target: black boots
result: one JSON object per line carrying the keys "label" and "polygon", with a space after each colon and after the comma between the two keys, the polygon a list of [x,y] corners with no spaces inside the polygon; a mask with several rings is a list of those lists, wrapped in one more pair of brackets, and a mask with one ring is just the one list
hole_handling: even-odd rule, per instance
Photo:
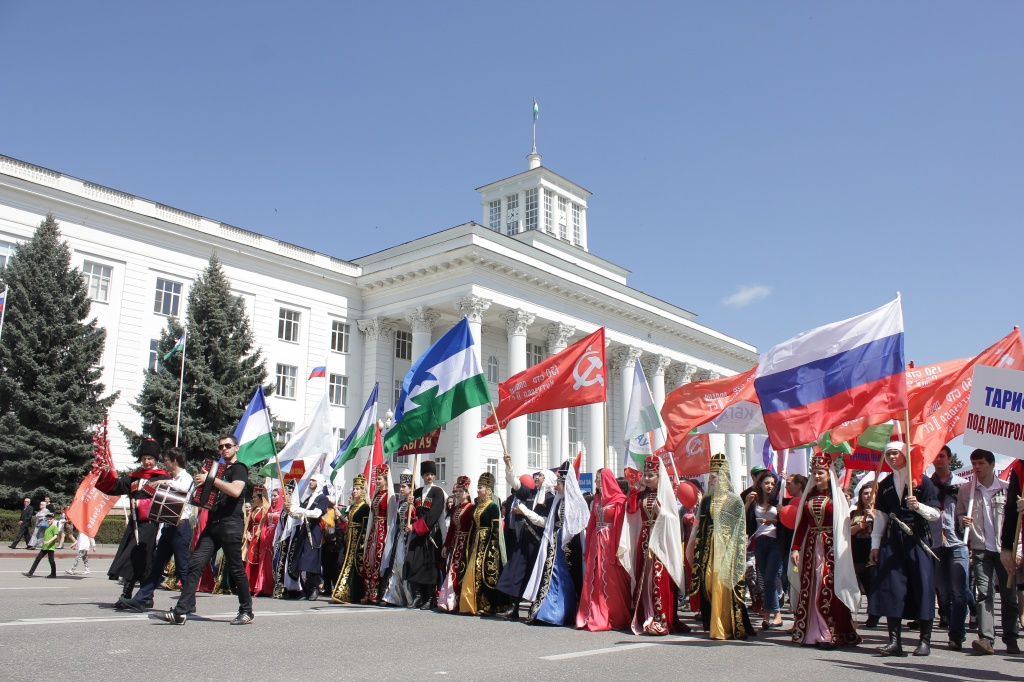
{"label": "black boots", "polygon": [[879,650],[880,655],[885,656],[904,656],[901,639],[902,621],[900,618],[887,617],[886,619],[890,640],[888,644]]}
{"label": "black boots", "polygon": [[497,618],[512,620],[514,621],[519,619],[519,600],[513,598],[511,605],[506,609],[495,614]]}
{"label": "black boots", "polygon": [[923,621],[920,621],[920,643],[913,653],[914,656],[928,656],[930,653],[930,643],[933,627],[933,620]]}

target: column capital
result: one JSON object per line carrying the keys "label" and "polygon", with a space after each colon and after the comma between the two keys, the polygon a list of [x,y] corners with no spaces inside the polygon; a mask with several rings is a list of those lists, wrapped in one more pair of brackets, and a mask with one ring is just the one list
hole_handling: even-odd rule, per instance
{"label": "column capital", "polygon": [[700,381],[718,379],[723,376],[719,373],[709,369],[702,369],[697,374],[697,380]]}
{"label": "column capital", "polygon": [[670,384],[676,387],[692,382],[698,370],[697,366],[691,363],[683,363],[672,365],[667,373],[667,377]]}
{"label": "column capital", "polygon": [[407,312],[405,315],[411,326],[414,333],[430,333],[434,325],[440,317],[438,313],[431,309],[422,306],[418,306]]}
{"label": "column capital", "polygon": [[569,339],[575,334],[575,326],[569,325],[559,322],[555,322],[547,325],[546,330],[548,338],[548,348],[551,353],[564,349],[568,344]]}
{"label": "column capital", "polygon": [[610,364],[611,368],[615,370],[628,366],[632,366],[642,355],[642,349],[638,347],[629,345],[612,348]]}
{"label": "column capital", "polygon": [[470,323],[481,323],[483,314],[491,305],[492,301],[473,294],[470,294],[455,301],[455,308],[459,313],[467,318]]}
{"label": "column capital", "polygon": [[667,368],[671,365],[672,361],[670,357],[659,354],[644,358],[641,362],[645,373],[648,379],[658,376],[664,376]]}
{"label": "column capital", "polygon": [[515,309],[504,312],[500,315],[500,319],[505,323],[507,331],[509,337],[516,336],[526,336],[530,327],[533,323],[536,316],[522,309]]}
{"label": "column capital", "polygon": [[388,340],[395,329],[393,321],[378,316],[373,318],[356,320],[358,327],[366,336],[366,341],[376,342]]}

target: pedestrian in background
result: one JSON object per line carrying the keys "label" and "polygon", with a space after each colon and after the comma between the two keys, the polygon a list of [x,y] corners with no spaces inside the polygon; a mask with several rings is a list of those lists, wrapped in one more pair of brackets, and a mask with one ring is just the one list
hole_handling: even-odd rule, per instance
{"label": "pedestrian in background", "polygon": [[41,548],[28,572],[22,573],[26,577],[32,577],[42,558],[46,556],[50,565],[51,571],[47,578],[57,578],[56,565],[54,557],[54,550],[56,545],[58,532],[58,527],[53,513],[49,513],[46,517],[45,522],[47,525],[43,533]]}

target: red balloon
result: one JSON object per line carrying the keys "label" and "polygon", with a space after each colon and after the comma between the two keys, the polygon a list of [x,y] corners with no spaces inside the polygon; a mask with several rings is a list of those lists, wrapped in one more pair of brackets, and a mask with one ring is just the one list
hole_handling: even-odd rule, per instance
{"label": "red balloon", "polygon": [[789,504],[782,507],[779,511],[779,519],[784,526],[789,529],[794,529],[795,527],[798,511],[798,504]]}
{"label": "red balloon", "polygon": [[698,497],[698,489],[692,482],[683,480],[679,483],[675,490],[676,496],[679,502],[685,507],[689,508],[696,505]]}

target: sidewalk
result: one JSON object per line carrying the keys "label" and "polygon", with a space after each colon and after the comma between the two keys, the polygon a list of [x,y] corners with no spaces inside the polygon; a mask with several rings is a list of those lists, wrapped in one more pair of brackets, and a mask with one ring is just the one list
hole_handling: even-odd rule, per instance
{"label": "sidewalk", "polygon": [[[9,540],[0,546],[0,558],[33,558],[38,551],[37,549],[27,550],[19,543],[19,548],[14,550],[9,548]],[[109,544],[98,544],[95,549],[89,553],[89,559],[113,559],[117,550],[117,545]],[[69,548],[69,544],[66,542],[64,550],[57,550],[55,553],[55,559],[74,559],[77,555],[77,551]]]}

